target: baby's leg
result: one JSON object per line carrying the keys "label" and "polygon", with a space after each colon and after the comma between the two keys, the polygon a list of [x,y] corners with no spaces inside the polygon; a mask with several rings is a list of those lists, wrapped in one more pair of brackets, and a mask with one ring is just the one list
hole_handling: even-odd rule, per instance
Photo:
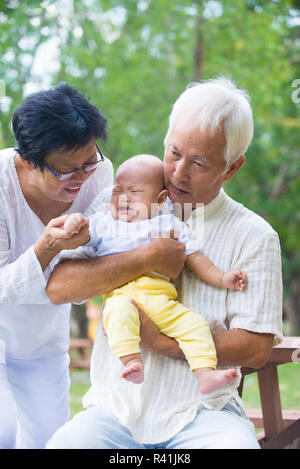
{"label": "baby's leg", "polygon": [[143,363],[141,358],[139,344],[140,340],[139,331],[140,324],[139,319],[139,314],[137,310],[126,295],[117,294],[108,298],[103,309],[103,324],[107,334],[109,344],[115,354],[124,364],[125,368],[121,374],[121,377],[137,384],[142,382],[144,378],[144,370]]}
{"label": "baby's leg", "polygon": [[144,367],[142,359],[140,353],[136,353],[121,357],[120,358],[125,367],[125,368],[121,374],[121,377],[136,384],[142,383],[144,379]]}
{"label": "baby's leg", "polygon": [[198,383],[199,391],[204,394],[208,394],[213,392],[217,390],[230,385],[238,378],[238,374],[236,369],[220,370],[215,370],[211,368],[199,368],[194,370]]}
{"label": "baby's leg", "polygon": [[[211,368],[215,369],[217,363],[215,347],[208,322],[199,314],[187,308],[183,305],[176,301],[170,300],[153,314],[155,303],[148,315],[155,323],[163,334],[176,339],[187,360],[192,371],[198,368]],[[154,296],[153,302],[158,303],[158,294],[156,299]]]}
{"label": "baby's leg", "polygon": [[[180,347],[184,353],[191,369],[194,372],[197,379],[200,392],[204,394],[212,392],[220,388],[230,385],[238,376],[236,369],[224,370],[216,370],[217,363],[215,346],[208,322],[199,314],[187,308],[177,301],[169,300],[160,310],[158,314],[154,314],[154,307],[149,315],[159,328],[161,332],[168,336],[176,339]],[[159,300],[154,298],[153,302]]]}

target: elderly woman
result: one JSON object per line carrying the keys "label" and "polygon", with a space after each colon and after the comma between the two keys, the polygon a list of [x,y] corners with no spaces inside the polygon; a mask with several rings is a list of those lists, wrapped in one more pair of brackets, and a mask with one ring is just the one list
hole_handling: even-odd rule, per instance
{"label": "elderly woman", "polygon": [[[62,249],[73,249],[88,240],[87,228],[69,238],[62,228],[64,215],[75,211],[84,213],[97,194],[113,183],[113,170],[111,162],[103,156],[96,143],[96,139],[106,139],[106,120],[95,107],[73,88],[66,84],[60,84],[53,89],[31,95],[15,110],[12,121],[18,148],[0,151],[0,416],[0,448],[43,448],[50,436],[69,419],[69,375],[68,371],[69,323],[70,304],[55,306],[50,302],[45,289],[51,270],[49,264]],[[97,280],[101,286],[101,278],[115,276],[116,265],[123,283],[135,278],[137,272],[160,269],[172,277],[180,271],[184,258],[176,240],[155,240],[146,253],[141,249],[115,256],[108,256],[97,263]],[[171,266],[166,264],[170,255],[174,260]]]}

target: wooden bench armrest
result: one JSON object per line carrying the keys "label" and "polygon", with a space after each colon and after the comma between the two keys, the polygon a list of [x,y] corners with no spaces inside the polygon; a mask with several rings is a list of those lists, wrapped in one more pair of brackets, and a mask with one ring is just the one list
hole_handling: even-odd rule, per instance
{"label": "wooden bench armrest", "polygon": [[90,356],[91,350],[93,346],[93,341],[87,338],[70,338],[70,345],[69,349],[71,353],[71,351],[75,351],[79,354],[81,359],[77,359],[71,358],[69,365],[70,369],[83,369],[88,370],[90,367]]}
{"label": "wooden bench armrest", "polygon": [[[288,337],[284,337],[282,343],[272,348],[270,355],[266,363],[262,369],[270,365],[278,365],[286,363],[296,362],[300,362],[300,337],[290,337],[286,336]],[[244,367],[243,366],[241,370],[243,376],[259,371],[259,369]]]}
{"label": "wooden bench armrest", "polygon": [[70,341],[70,350],[75,349],[82,349],[86,348],[89,349],[93,347],[93,341],[87,338],[71,338]]}
{"label": "wooden bench armrest", "polygon": [[[296,362],[300,362],[300,337],[284,337],[282,343],[274,347],[265,365],[259,369],[248,368],[242,367],[242,376],[255,372],[258,374],[258,379],[262,412],[262,419],[260,423],[263,421],[264,430],[267,443],[262,447],[283,447],[287,442],[291,442],[298,437],[300,433],[299,412],[290,413],[288,420],[287,414],[283,415],[281,407],[278,375],[277,366],[285,363]],[[239,388],[240,395],[242,395],[243,387],[243,378]],[[289,431],[285,428],[288,422],[292,428]],[[252,414],[252,418],[258,418],[257,414]],[[249,416],[251,416],[251,410],[249,410]]]}
{"label": "wooden bench armrest", "polygon": [[293,362],[300,362],[300,337],[284,337],[282,343],[274,347],[273,348],[267,362],[278,364]]}

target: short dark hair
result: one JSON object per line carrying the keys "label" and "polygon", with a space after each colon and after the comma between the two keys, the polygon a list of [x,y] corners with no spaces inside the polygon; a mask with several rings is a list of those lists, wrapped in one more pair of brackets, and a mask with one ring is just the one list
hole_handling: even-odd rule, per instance
{"label": "short dark hair", "polygon": [[107,121],[95,106],[91,104],[85,96],[66,83],[60,83],[52,89],[31,94],[15,110],[12,119],[12,124],[18,148],[16,148],[22,158],[34,164],[34,168],[38,167],[43,171],[45,157],[50,153],[63,148],[67,150],[77,149],[85,145],[93,138],[100,138],[105,141],[107,135],[106,131]]}

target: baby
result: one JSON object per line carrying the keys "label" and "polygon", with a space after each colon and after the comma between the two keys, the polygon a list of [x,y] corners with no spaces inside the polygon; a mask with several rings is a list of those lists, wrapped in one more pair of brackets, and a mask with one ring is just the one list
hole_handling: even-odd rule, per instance
{"label": "baby", "polygon": [[[186,245],[186,266],[190,269],[203,281],[215,287],[242,290],[246,287],[246,274],[239,270],[221,271],[210,260],[200,253],[194,241],[190,239],[187,226],[172,214],[164,215],[159,214],[159,210],[165,203],[167,196],[163,176],[163,162],[153,155],[137,155],[124,162],[117,171],[109,211],[96,213],[88,220],[80,214],[71,214],[65,221],[64,228],[70,235],[77,233],[89,222],[90,241],[80,249],[90,249],[94,256],[101,256],[125,251],[150,242],[155,234],[172,230],[178,231],[178,240]],[[144,370],[139,345],[139,311],[130,300],[135,301],[158,327],[163,334],[176,339],[197,379],[200,392],[204,394],[210,393],[230,384],[238,377],[236,369],[216,370],[216,352],[209,326],[201,315],[189,309],[177,301],[177,291],[170,281],[156,272],[151,272],[104,295],[103,324],[107,334],[109,343],[116,356],[120,358],[125,367],[120,376],[134,383],[141,383],[144,378]]]}

